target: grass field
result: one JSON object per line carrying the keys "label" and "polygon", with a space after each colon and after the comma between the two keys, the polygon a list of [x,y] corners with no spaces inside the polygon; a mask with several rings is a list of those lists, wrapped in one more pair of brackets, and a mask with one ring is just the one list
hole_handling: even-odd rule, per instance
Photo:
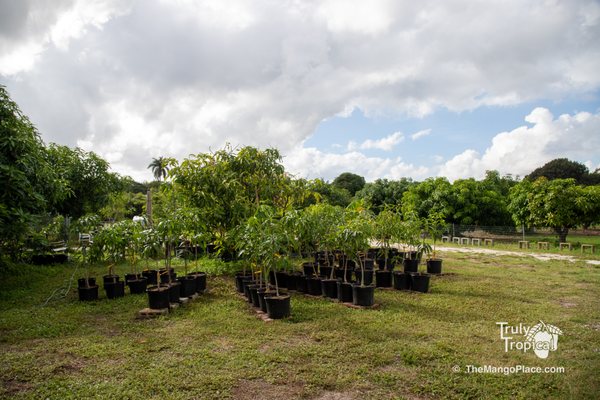
{"label": "grass field", "polygon": [[[21,266],[2,269],[0,284],[0,398],[101,399],[338,399],[497,399],[594,399],[600,392],[600,268],[580,262],[538,261],[533,258],[450,253],[443,254],[445,276],[432,278],[430,294],[376,290],[377,310],[356,310],[322,299],[308,298],[293,294],[291,319],[263,323],[235,292],[233,278],[217,274],[208,278],[210,293],[165,317],[154,320],[135,320],[136,312],[147,305],[145,296],[126,295],[123,299],[107,300],[102,292],[99,302],[78,303],[75,291],[42,307],[49,295],[69,278],[75,266],[30,267]],[[512,325],[534,325],[541,320],[563,330],[557,349],[544,360],[530,352],[504,351],[496,322],[505,321]],[[565,373],[543,374],[467,373],[467,365],[564,367]],[[211,260],[203,268],[221,273],[230,267]],[[95,276],[102,276],[105,266],[95,266]],[[122,274],[129,268],[122,264],[117,270]]]}

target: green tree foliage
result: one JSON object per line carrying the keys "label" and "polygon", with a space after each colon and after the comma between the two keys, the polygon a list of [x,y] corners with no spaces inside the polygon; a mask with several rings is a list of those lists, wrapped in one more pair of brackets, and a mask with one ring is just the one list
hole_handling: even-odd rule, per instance
{"label": "green tree foliage", "polygon": [[174,165],[170,173],[186,202],[200,210],[209,228],[215,235],[222,248],[232,249],[235,229],[243,224],[262,204],[277,207],[283,206],[289,207],[290,199],[294,197],[294,189],[290,187],[290,179],[285,175],[279,152],[275,149],[260,150],[252,147],[244,147],[237,151],[228,147],[213,153],[201,153],[186,159],[179,165]]}
{"label": "green tree foliage", "polygon": [[348,172],[344,172],[334,179],[332,185],[336,187],[341,189],[345,189],[349,192],[350,196],[353,196],[360,190],[365,186],[365,180],[362,176],[352,173]]}
{"label": "green tree foliage", "polygon": [[498,187],[493,180],[487,179],[480,181],[470,178],[455,181],[452,186],[452,190],[454,199],[454,213],[450,220],[457,223],[468,225],[493,226],[503,226],[511,224],[511,215],[508,209],[508,199],[502,187]]}
{"label": "green tree foliage", "polygon": [[58,175],[68,188],[68,196],[53,204],[53,209],[60,214],[67,215],[76,218],[88,213],[96,213],[108,203],[110,195],[121,190],[123,185],[120,177],[116,174],[109,172],[110,166],[108,162],[92,152],[87,152],[79,148],[72,149],[66,146],[51,144],[47,150],[49,160]]}
{"label": "green tree foliage", "polygon": [[23,240],[29,232],[36,215],[48,209],[49,203],[61,200],[64,195],[68,193],[65,182],[60,179],[48,158],[44,145],[36,129],[26,116],[22,114],[18,106],[10,97],[4,86],[0,86],[0,188],[0,247],[4,253],[16,255]]}
{"label": "green tree foliage", "polygon": [[402,200],[402,213],[406,215],[412,213],[416,214],[416,218],[426,219],[430,212],[435,212],[440,214],[447,218],[452,219],[455,212],[454,205],[455,201],[452,186],[447,179],[441,178],[429,178],[419,184],[411,186],[404,194]]}
{"label": "green tree foliage", "polygon": [[362,190],[356,193],[355,197],[358,199],[364,199],[371,210],[376,213],[379,213],[388,206],[400,206],[402,202],[402,198],[404,194],[408,189],[417,184],[409,178],[402,178],[396,182],[396,180],[378,179],[371,183],[367,183]]}
{"label": "green tree foliage", "polygon": [[559,179],[549,180],[543,177],[533,182],[526,180],[518,184],[511,189],[511,200],[509,208],[513,214],[513,218],[516,223],[528,226],[545,226],[553,228],[561,242],[565,242],[570,229],[579,225],[587,225],[600,222],[600,214],[598,214],[598,206],[596,201],[599,197],[597,189],[589,189],[576,183],[575,179]]}
{"label": "green tree foliage", "polygon": [[346,189],[340,188],[321,179],[316,179],[307,181],[306,182],[307,198],[305,198],[304,207],[322,202],[337,206],[344,207],[348,206],[351,201],[351,195]]}
{"label": "green tree foliage", "polygon": [[549,180],[560,179],[567,179],[572,178],[579,184],[600,184],[600,175],[596,173],[590,173],[587,167],[583,164],[575,161],[571,161],[566,158],[557,158],[536,169],[526,176],[526,179],[533,181],[541,177],[545,177]]}

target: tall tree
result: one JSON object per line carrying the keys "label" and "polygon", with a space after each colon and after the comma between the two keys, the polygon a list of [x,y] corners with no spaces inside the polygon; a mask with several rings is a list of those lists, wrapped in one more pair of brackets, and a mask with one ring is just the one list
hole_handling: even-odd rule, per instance
{"label": "tall tree", "polygon": [[533,182],[525,180],[511,189],[511,202],[509,207],[513,214],[513,218],[516,223],[528,226],[549,227],[553,229],[558,236],[560,242],[565,242],[570,229],[576,226],[597,222],[600,217],[596,212],[598,208],[593,202],[597,199],[597,193],[586,193],[586,188],[576,184],[575,179],[559,179],[549,180],[543,177]]}
{"label": "tall tree", "polygon": [[48,159],[48,155],[38,132],[34,126],[10,97],[4,86],[0,85],[0,239],[0,248],[2,252],[14,255],[18,252],[21,242],[26,235],[35,215],[46,210],[49,202],[58,201],[66,192],[64,182],[60,180]]}
{"label": "tall tree", "polygon": [[365,180],[362,176],[352,173],[348,172],[344,172],[333,180],[332,185],[342,189],[346,189],[352,197],[360,190],[365,186]]}
{"label": "tall tree", "polygon": [[409,178],[402,178],[399,180],[378,179],[365,185],[363,189],[356,193],[355,197],[358,199],[364,199],[366,203],[373,212],[377,214],[383,210],[388,206],[401,206],[403,194],[411,187],[417,184]]}
{"label": "tall tree", "polygon": [[161,156],[157,158],[153,158],[151,163],[149,164],[147,168],[151,169],[155,180],[159,181],[166,179],[167,174],[169,169],[168,162],[169,164],[169,159]]}
{"label": "tall tree", "polygon": [[60,201],[53,202],[53,210],[63,215],[67,215],[77,218],[87,213],[96,213],[108,203],[110,195],[121,190],[126,181],[116,174],[109,171],[110,166],[108,162],[92,152],[87,152],[79,148],[72,149],[66,146],[51,144],[47,150],[49,159],[55,171],[68,188],[68,195]]}
{"label": "tall tree", "polygon": [[438,213],[453,222],[454,208],[455,198],[452,190],[452,186],[446,178],[438,177],[440,178],[429,178],[422,182],[409,188],[404,194],[402,200],[402,212],[404,215],[415,214],[421,219],[425,219],[432,212]]}
{"label": "tall tree", "polygon": [[571,178],[580,184],[586,183],[589,174],[589,170],[584,164],[577,162],[568,160],[567,158],[559,158],[551,161],[536,169],[526,176],[526,179],[533,181],[541,177],[545,177],[549,180],[560,179],[567,179]]}

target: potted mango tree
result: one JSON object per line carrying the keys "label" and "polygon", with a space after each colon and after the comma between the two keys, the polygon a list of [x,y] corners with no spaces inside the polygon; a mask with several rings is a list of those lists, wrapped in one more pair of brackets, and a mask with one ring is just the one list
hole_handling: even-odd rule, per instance
{"label": "potted mango tree", "polygon": [[127,234],[128,243],[125,251],[131,267],[131,272],[125,275],[125,280],[126,284],[129,288],[131,294],[140,294],[145,293],[147,284],[147,278],[142,275],[138,269],[137,265],[142,251],[143,239],[141,228],[143,227],[137,222],[130,222],[128,227]]}
{"label": "potted mango tree", "polygon": [[427,264],[427,273],[432,274],[440,274],[442,270],[442,259],[436,257],[436,242],[442,235],[446,226],[443,214],[439,212],[431,212],[424,222],[424,226],[428,234],[432,240],[432,247],[431,256],[427,258],[426,262]]}
{"label": "potted mango tree", "polygon": [[374,303],[374,293],[375,285],[366,283],[365,275],[366,271],[365,261],[361,255],[366,253],[369,247],[369,242],[373,233],[373,229],[372,218],[369,212],[360,201],[349,205],[350,214],[342,230],[342,239],[345,243],[344,247],[347,255],[353,258],[360,270],[360,283],[353,284],[353,304],[361,306],[372,306]]}
{"label": "potted mango tree", "polygon": [[420,261],[420,255],[417,247],[420,245],[421,223],[415,214],[410,214],[404,218],[402,233],[403,235],[403,243],[405,247],[403,263],[404,272],[418,272],[418,268]]}
{"label": "potted mango tree", "polygon": [[100,219],[97,215],[89,214],[81,217],[74,225],[75,229],[78,234],[79,242],[79,252],[81,263],[85,270],[85,277],[78,279],[78,290],[79,300],[83,301],[94,300],[98,299],[98,286],[95,277],[90,277],[90,264],[88,254],[87,255],[88,249],[93,243],[93,233],[97,230],[100,225]]}
{"label": "potted mango tree", "polygon": [[399,214],[389,207],[387,207],[375,217],[374,224],[374,236],[378,243],[380,249],[380,253],[377,262],[379,268],[376,272],[376,286],[386,288],[392,286],[392,272],[396,261],[392,255],[392,242],[398,238],[398,234],[402,221]]}

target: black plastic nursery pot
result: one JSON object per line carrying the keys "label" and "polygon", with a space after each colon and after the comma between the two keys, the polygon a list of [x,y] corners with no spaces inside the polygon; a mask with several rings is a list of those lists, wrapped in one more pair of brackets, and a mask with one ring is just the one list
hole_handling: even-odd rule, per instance
{"label": "black plastic nursery pot", "polygon": [[[288,284],[288,273],[284,271],[277,271],[276,274],[277,281],[277,285],[280,287],[287,288]],[[271,284],[275,285],[275,281]]]}
{"label": "black plastic nursery pot", "polygon": [[353,304],[360,306],[370,306],[374,305],[374,295],[375,287],[374,285],[362,286],[359,284],[355,284],[352,286],[353,294]]}
{"label": "black plastic nursery pot", "polygon": [[148,295],[148,303],[150,309],[162,309],[169,308],[170,302],[170,290],[168,286],[164,285],[159,287],[154,285],[148,287],[146,291]]}
{"label": "black plastic nursery pot", "polygon": [[393,273],[394,289],[399,290],[410,290],[411,280],[410,273],[406,273],[401,271],[397,271]]}
{"label": "black plastic nursery pot", "polygon": [[143,277],[139,277],[138,279],[132,279],[127,281],[127,285],[131,294],[141,294],[145,293],[147,285],[147,279]]}
{"label": "black plastic nursery pot", "polygon": [[299,274],[295,276],[296,286],[296,291],[302,293],[306,293],[308,289],[307,288],[307,277],[303,275]]}
{"label": "black plastic nursery pot", "polygon": [[318,263],[306,262],[302,264],[302,266],[303,272],[305,276],[311,276],[318,272]]}
{"label": "black plastic nursery pot", "polygon": [[430,275],[425,273],[411,273],[411,290],[424,293],[427,293],[429,289]]}
{"label": "black plastic nursery pot", "polygon": [[332,266],[322,265],[320,265],[319,268],[319,276],[323,278],[329,278],[331,275],[333,268]]}
{"label": "black plastic nursery pot", "polygon": [[194,289],[196,293],[201,293],[205,291],[207,286],[206,283],[207,274],[203,272],[194,272],[187,275],[195,280],[195,289]]}
{"label": "black plastic nursery pot", "polygon": [[118,282],[105,282],[104,285],[104,289],[106,293],[106,295],[108,299],[112,299],[122,297],[124,297],[125,291],[124,292],[125,282],[121,281],[116,281]]}
{"label": "black plastic nursery pot", "polygon": [[258,300],[257,293],[256,291],[262,287],[264,287],[255,282],[254,284],[245,286],[248,288],[248,295],[245,297],[248,299],[248,303],[254,305],[254,298],[256,298],[256,307],[258,307]]}
{"label": "black plastic nursery pot", "polygon": [[79,300],[82,301],[90,301],[97,300],[98,298],[98,286],[96,285],[90,285],[87,287],[78,287],[78,292]]}
{"label": "black plastic nursery pot", "polygon": [[109,283],[117,282],[121,279],[119,275],[111,274],[108,275],[104,275],[103,278],[103,282],[104,284]]}
{"label": "black plastic nursery pot", "polygon": [[395,268],[395,263],[392,259],[390,255],[387,260],[384,258],[378,258],[377,261],[378,269],[381,270],[386,270],[391,271]]}
{"label": "black plastic nursery pot", "polygon": [[284,295],[280,294],[280,296],[272,295],[265,295],[265,299],[268,317],[272,319],[281,319],[289,316],[291,312],[290,299],[290,295]]}
{"label": "black plastic nursery pot", "polygon": [[249,302],[252,303],[254,307],[259,307],[258,290],[262,287],[259,285],[250,285],[249,288],[250,296],[250,298]]}
{"label": "black plastic nursery pot", "polygon": [[[366,269],[364,272],[364,280],[365,280],[364,284],[366,285],[370,285],[373,283],[373,279],[374,271],[371,269]],[[362,282],[362,276],[363,274],[360,268],[356,268],[354,272],[356,279],[357,282],[360,283]]]}
{"label": "black plastic nursery pot", "polygon": [[409,272],[407,273],[414,272],[418,272],[419,260],[414,258],[412,259],[405,259],[403,260],[403,264],[404,272]]}
{"label": "black plastic nursery pot", "polygon": [[175,281],[177,277],[177,275],[174,271],[172,267],[170,270],[170,280],[169,278],[169,274],[166,273],[166,269],[161,269],[160,272],[160,277],[161,283],[169,283],[169,281]]}
{"label": "black plastic nursery pot", "polygon": [[307,292],[309,295],[320,296],[322,295],[321,280],[322,279],[316,276],[313,276],[306,279],[307,283]]}
{"label": "black plastic nursery pot", "polygon": [[363,260],[363,262],[364,268],[368,270],[372,270],[374,269],[375,261],[373,258],[367,258]]}
{"label": "black plastic nursery pot", "polygon": [[247,280],[249,281],[244,281],[243,284],[244,295],[247,299],[250,303],[251,301],[251,297],[250,292],[249,290],[251,285],[255,285],[257,283],[253,280]]}
{"label": "black plastic nursery pot", "polygon": [[442,260],[440,259],[428,259],[427,262],[427,273],[430,274],[441,274],[442,270]]}
{"label": "black plastic nursery pot", "polygon": [[191,276],[182,276],[184,277],[180,277],[176,280],[181,283],[180,292],[180,297],[184,297],[182,298],[193,296],[196,292],[196,281],[195,277]]}
{"label": "black plastic nursery pot", "polygon": [[378,254],[379,254],[381,249],[379,248],[369,248],[367,251],[367,258],[372,259],[376,258]]}
{"label": "black plastic nursery pot", "polygon": [[180,300],[181,296],[181,286],[180,282],[176,281],[173,281],[169,286],[169,301],[172,303],[178,303],[182,300]]}
{"label": "black plastic nursery pot", "polygon": [[336,279],[322,279],[321,282],[322,295],[325,297],[335,299],[338,297],[337,292],[338,285],[337,284],[338,280]]}
{"label": "black plastic nursery pot", "polygon": [[140,278],[141,276],[141,274],[137,274],[127,273],[129,274],[125,274],[124,279],[126,283],[131,280],[135,280]]}
{"label": "black plastic nursery pot", "polygon": [[146,278],[147,280],[148,285],[156,285],[157,283],[157,270],[145,270],[143,271],[142,272],[142,276]]}
{"label": "black plastic nursery pot", "polygon": [[[352,279],[353,268],[352,268],[347,267],[345,271],[344,268],[336,268],[335,271],[335,277],[339,279],[347,281],[351,281]],[[345,276],[346,279],[344,279],[344,274]]]}
{"label": "black plastic nursery pot", "polygon": [[265,288],[261,288],[257,290],[260,310],[266,313],[267,311],[267,307],[265,299],[265,296],[275,295],[276,293],[274,290]]}
{"label": "black plastic nursery pot", "polygon": [[377,270],[376,273],[376,287],[383,288],[388,288],[392,287],[392,271],[386,270]]}
{"label": "black plastic nursery pot", "polygon": [[349,282],[345,282],[339,281],[337,283],[337,288],[338,300],[341,302],[351,303],[353,300],[353,284]]}
{"label": "black plastic nursery pot", "polygon": [[298,272],[293,272],[289,274],[288,273],[287,282],[287,289],[291,291],[296,291],[297,289],[297,278],[302,275]]}
{"label": "black plastic nursery pot", "polygon": [[87,286],[86,283],[86,278],[82,278],[78,279],[78,286],[79,288],[83,288],[96,285],[96,281],[95,277],[89,277],[91,278],[87,278]]}
{"label": "black plastic nursery pot", "polygon": [[244,292],[243,283],[244,280],[252,280],[252,277],[250,273],[243,274],[245,273],[241,272],[240,272],[236,274],[235,279],[236,289],[239,293],[243,293]]}

